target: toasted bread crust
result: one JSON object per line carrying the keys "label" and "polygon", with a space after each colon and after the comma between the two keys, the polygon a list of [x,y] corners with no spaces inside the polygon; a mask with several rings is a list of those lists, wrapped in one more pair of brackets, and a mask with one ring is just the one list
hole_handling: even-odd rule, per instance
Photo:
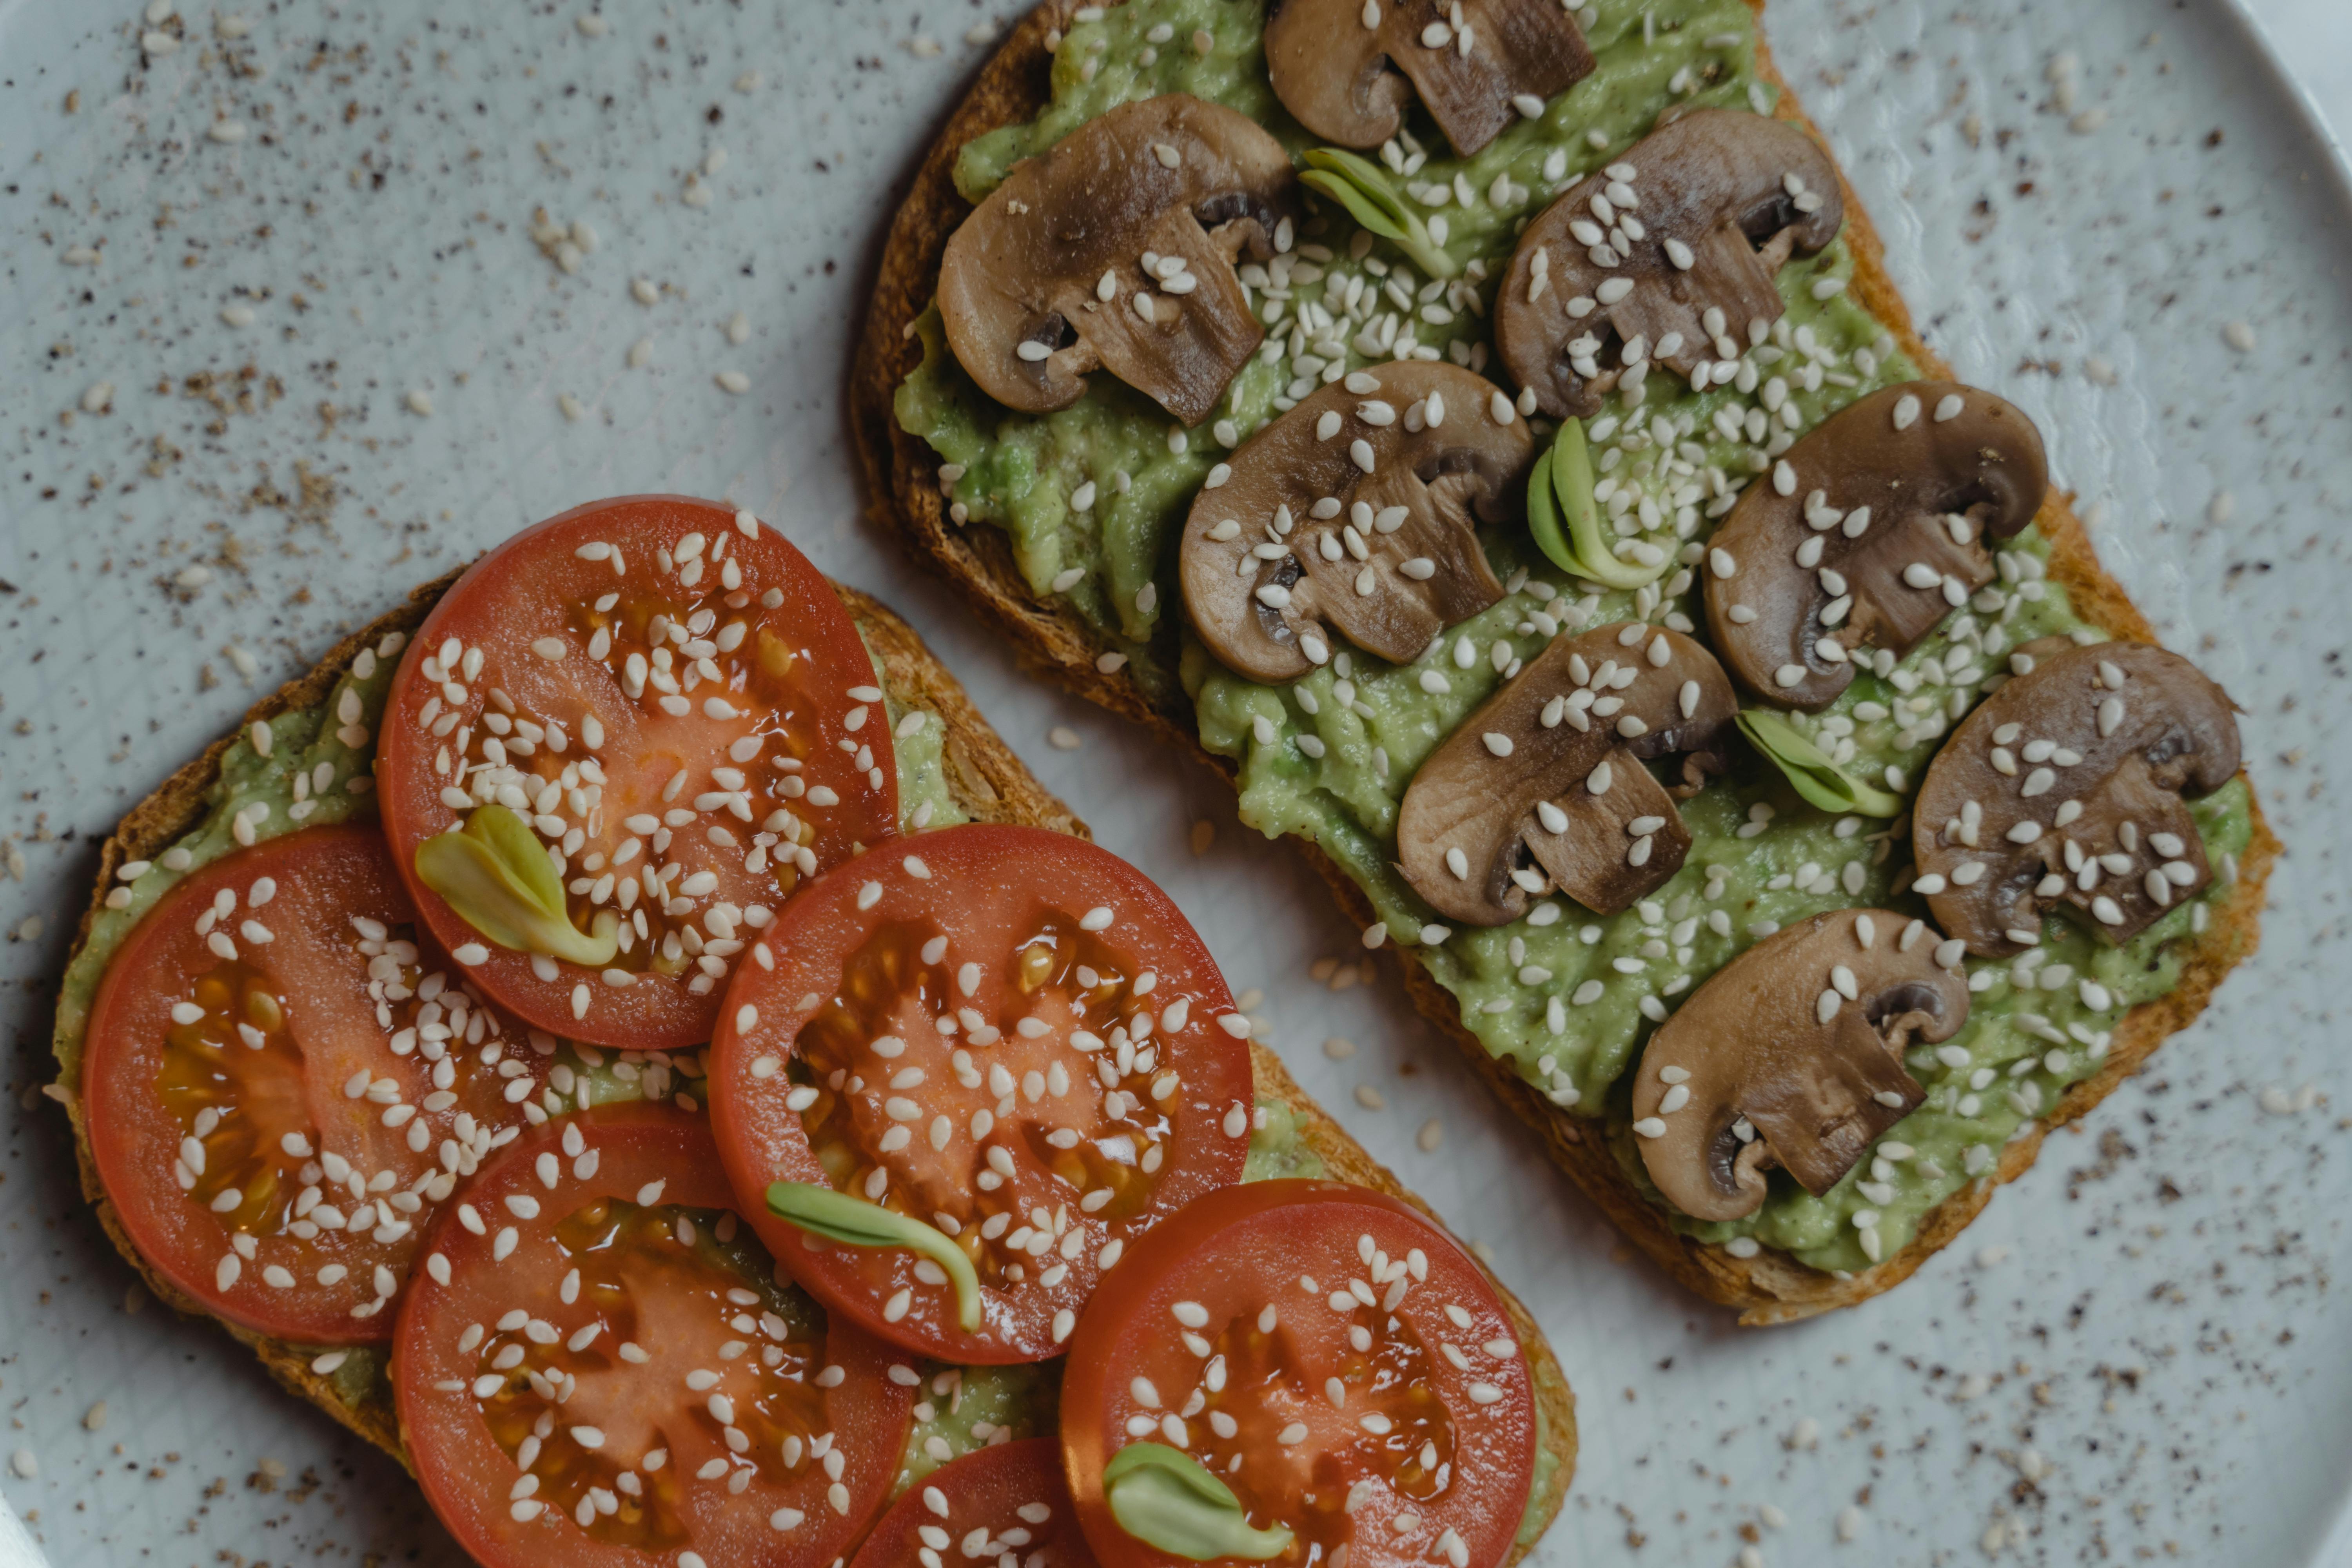
{"label": "toasted bread crust", "polygon": [[[930,300],[940,251],[969,209],[951,181],[957,150],[980,132],[1034,118],[1048,101],[1047,30],[1067,23],[1070,0],[1048,0],[1022,22],[982,72],[920,164],[882,253],[851,384],[852,423],[867,482],[869,516],[945,576],[1012,645],[1024,666],[1154,730],[1234,781],[1237,764],[1203,748],[1181,691],[1153,696],[1126,669],[1104,674],[1095,663],[1105,647],[1068,604],[1034,595],[1021,578],[1002,530],[951,526],[933,476],[936,457],[894,419],[894,392],[919,359],[911,327]],[[2256,949],[2264,884],[2279,847],[2256,801],[2237,883],[2189,951],[2179,984],[2167,995],[2135,1007],[2121,1020],[2101,1073],[2069,1089],[2044,1121],[2004,1150],[1996,1168],[1932,1210],[1912,1243],[1873,1268],[1843,1280],[1768,1249],[1747,1260],[1680,1235],[1625,1176],[1592,1121],[1559,1111],[1464,1027],[1454,998],[1405,952],[1388,948],[1413,1003],[1543,1142],[1553,1162],[1643,1251],[1677,1281],[1753,1325],[1789,1321],[1864,1300],[1898,1284],[1974,1219],[1994,1189],[2031,1167],[2050,1128],[2083,1116],[2135,1071],[2166,1037],[2195,1020],[2227,972]],[[2035,520],[2052,547],[2051,572],[2084,619],[2119,639],[2154,641],[2153,630],[2119,584],[2103,570],[2069,497],[2053,490]],[[1949,366],[1921,340],[1884,263],[1882,243],[1859,197],[1841,174],[1854,297],[1883,323],[1927,377],[1950,377]],[[1373,921],[1370,901],[1345,871],[1312,843],[1297,844],[1359,927]],[[1759,16],[1758,72],[1781,92],[1775,112],[1825,142],[1775,68],[1759,30],[1763,0],[1748,0]],[[1160,625],[1158,649],[1172,665],[1178,637],[1172,616]]]}
{"label": "toasted bread crust", "polygon": [[[974,820],[1030,825],[1089,838],[1087,826],[1042,784],[982,719],[960,685],[908,625],[879,601],[852,587],[835,586],[884,671],[884,688],[892,701],[937,713],[947,734],[942,757],[949,787],[959,807]],[[99,878],[72,948],[79,955],[121,864],[154,857],[200,822],[226,752],[253,721],[322,704],[359,653],[392,632],[413,633],[463,568],[416,589],[406,602],[337,644],[316,668],[254,704],[236,729],[178,770],[124,817],[102,846]],[[215,1317],[162,1277],[136,1249],[100,1182],[78,1081],[58,1085],[74,1130],[82,1189],[115,1246],[157,1298],[189,1317],[209,1318],[253,1351],[272,1377],[407,1467],[393,1405],[385,1399],[349,1405],[296,1347]],[[1397,1195],[1429,1214],[1429,1207],[1367,1153],[1295,1083],[1269,1050],[1253,1046],[1257,1093],[1282,1100],[1297,1118],[1301,1139],[1334,1176]],[[1523,1305],[1497,1282],[1497,1289],[1527,1354],[1551,1443],[1562,1458],[1541,1501],[1547,1524],[1564,1500],[1577,1447],[1573,1400],[1558,1360]]]}

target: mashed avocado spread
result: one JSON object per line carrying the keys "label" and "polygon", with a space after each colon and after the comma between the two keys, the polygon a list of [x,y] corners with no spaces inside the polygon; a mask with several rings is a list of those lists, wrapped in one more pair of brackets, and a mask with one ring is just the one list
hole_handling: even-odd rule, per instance
{"label": "mashed avocado spread", "polygon": [[[1175,539],[1210,466],[1320,384],[1411,353],[1489,370],[1486,316],[1520,229],[1559,192],[1622,154],[1673,105],[1770,110],[1775,93],[1757,77],[1755,18],[1745,0],[1595,0],[1576,13],[1600,64],[1594,73],[1464,161],[1428,130],[1381,150],[1391,181],[1463,269],[1454,280],[1422,279],[1410,261],[1327,204],[1290,253],[1238,269],[1267,340],[1202,426],[1189,431],[1103,372],[1074,406],[1042,417],[1012,413],[980,395],[947,349],[935,309],[917,322],[924,357],[896,396],[899,424],[936,450],[951,519],[1003,528],[1031,589],[1066,597],[1156,699],[1190,698],[1203,744],[1238,763],[1241,819],[1265,834],[1304,837],[1347,868],[1381,915],[1366,941],[1412,944],[1486,1047],[1570,1113],[1598,1119],[1629,1175],[1654,1199],[1629,1133],[1627,1069],[1675,1003],[1761,935],[1822,910],[1870,903],[1925,914],[1907,890],[1909,825],[1821,813],[1752,755],[1682,808],[1694,842],[1681,872],[1633,909],[1606,920],[1555,896],[1510,926],[1457,931],[1436,924],[1394,868],[1396,814],[1414,771],[1446,734],[1554,636],[1631,617],[1691,631],[1703,542],[1741,489],[1808,429],[1859,396],[1917,374],[1888,331],[1845,291],[1853,260],[1844,239],[1778,274],[1787,312],[1731,384],[1698,393],[1663,374],[1585,423],[1600,500],[1620,536],[1650,539],[1682,568],[1638,593],[1603,592],[1551,566],[1518,523],[1486,529],[1480,542],[1509,595],[1404,667],[1349,652],[1286,688],[1250,683],[1216,663],[1177,612]],[[2252,833],[2242,780],[2192,806],[2218,876],[2213,888],[2117,949],[2056,918],[2021,960],[1969,963],[1972,1013],[1952,1052],[1912,1051],[1907,1065],[1929,1098],[1833,1189],[1817,1199],[1778,1172],[1762,1208],[1737,1223],[1675,1222],[1743,1256],[1770,1246],[1824,1270],[1855,1271],[1906,1245],[1927,1212],[1992,1165],[2070,1084],[2098,1072],[2121,1014],[2179,983],[2181,938],[2204,930]],[[1025,158],[1118,104],[1181,91],[1248,113],[1297,153],[1316,145],[1275,102],[1263,62],[1260,0],[1131,0],[1080,11],[1054,54],[1051,102],[1034,121],[989,132],[961,149],[955,180],[977,202]],[[1856,777],[1906,794],[1979,696],[2008,676],[2010,650],[2042,635],[2098,638],[2047,575],[2048,543],[2030,530],[1998,555],[2000,577],[1898,665],[1860,677],[1826,712],[1790,719]]]}

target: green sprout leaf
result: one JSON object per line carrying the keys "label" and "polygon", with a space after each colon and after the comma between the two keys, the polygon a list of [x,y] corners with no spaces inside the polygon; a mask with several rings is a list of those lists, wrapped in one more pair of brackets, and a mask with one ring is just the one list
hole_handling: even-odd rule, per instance
{"label": "green sprout leaf", "polygon": [[1811,805],[1827,812],[1891,818],[1901,814],[1905,805],[1903,796],[1866,785],[1835,763],[1782,715],[1767,710],[1742,710],[1736,721],[1751,744],[1780,769],[1798,793]]}
{"label": "green sprout leaf", "polygon": [[545,848],[528,824],[509,807],[493,803],[478,807],[462,827],[435,837],[418,847],[415,862],[419,878],[479,933],[505,948],[554,957],[592,968],[608,964],[617,952],[618,915],[610,910],[597,914],[593,935],[581,932],[570,921],[562,883]]}
{"label": "green sprout leaf", "polygon": [[1528,513],[1531,536],[1547,557],[1562,569],[1586,580],[1617,590],[1635,590],[1659,579],[1673,563],[1674,556],[1663,552],[1655,566],[1619,559],[1612,551],[1601,528],[1599,506],[1593,498],[1593,477],[1581,422],[1573,418],[1564,421],[1552,447],[1538,459],[1529,478]]}
{"label": "green sprout leaf", "polygon": [[815,1184],[779,1182],[770,1184],[764,1197],[771,1212],[795,1226],[835,1243],[864,1247],[903,1248],[931,1259],[946,1271],[955,1288],[960,1324],[966,1332],[978,1331],[981,1317],[980,1284],[971,1260],[950,1238],[927,1223]]}
{"label": "green sprout leaf", "polygon": [[1165,1444],[1141,1442],[1124,1447],[1104,1468],[1102,1486],[1114,1518],[1126,1533],[1161,1552],[1202,1563],[1228,1557],[1262,1562],[1282,1555],[1292,1542],[1293,1533],[1283,1527],[1263,1531],[1251,1527],[1234,1492],[1192,1457]]}
{"label": "green sprout leaf", "polygon": [[1462,267],[1431,235],[1425,222],[1407,206],[1380,167],[1357,154],[1326,147],[1303,153],[1307,167],[1300,181],[1309,188],[1336,200],[1360,226],[1396,244],[1428,276],[1440,279],[1455,277]]}

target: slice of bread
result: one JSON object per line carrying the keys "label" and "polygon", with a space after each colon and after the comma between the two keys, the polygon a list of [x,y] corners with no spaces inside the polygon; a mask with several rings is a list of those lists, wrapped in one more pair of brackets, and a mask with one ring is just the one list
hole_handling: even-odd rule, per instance
{"label": "slice of bread", "polygon": [[[958,806],[973,820],[1032,825],[1087,837],[1087,826],[1041,784],[981,716],[958,683],[908,626],[880,602],[855,589],[835,587],[883,670],[885,690],[892,703],[934,712],[942,723],[945,781]],[[153,858],[202,820],[225,753],[253,721],[322,704],[359,653],[394,631],[412,633],[460,573],[454,572],[413,592],[407,602],[337,644],[317,668],[255,704],[236,729],[181,768],[124,817],[102,847],[99,879],[72,951],[79,955],[121,864]],[[251,1348],[274,1378],[406,1466],[407,1461],[385,1384],[378,1379],[373,1396],[354,1405],[342,1399],[331,1378],[311,1371],[310,1352],[215,1318],[227,1332]],[[1431,1211],[1307,1096],[1270,1051],[1253,1046],[1256,1091],[1292,1111],[1301,1142],[1333,1176],[1386,1192]],[[1496,1282],[1528,1360],[1549,1446],[1558,1458],[1535,1505],[1546,1527],[1562,1506],[1574,1466],[1576,1431],[1573,1397],[1558,1360],[1522,1303]],[[166,1281],[135,1249],[98,1180],[79,1082],[79,1040],[56,1041],[62,1074],[52,1092],[71,1117],[84,1192],[115,1245],[158,1298],[190,1317],[213,1316]]]}
{"label": "slice of bread", "polygon": [[[1023,21],[981,73],[920,164],[883,248],[849,390],[872,519],[946,575],[966,600],[1007,638],[1025,667],[1154,730],[1233,780],[1236,763],[1204,750],[1181,690],[1148,690],[1126,665],[1107,673],[1097,663],[1108,647],[1066,601],[1034,595],[1018,574],[1005,533],[991,526],[951,526],[935,479],[937,455],[896,423],[893,395],[921,356],[912,325],[931,301],[941,251],[970,207],[955,189],[951,172],[959,148],[983,132],[1032,120],[1049,100],[1047,32],[1070,24],[1071,0],[1049,0]],[[2221,978],[2256,948],[2265,880],[2278,847],[2257,805],[2237,881],[2189,951],[2179,986],[2165,996],[2135,1007],[2121,1020],[2101,1073],[2071,1087],[2039,1124],[2004,1150],[1996,1168],[1932,1210],[1913,1242],[1869,1269],[1843,1279],[1768,1249],[1747,1260],[1681,1235],[1627,1178],[1592,1121],[1562,1112],[1487,1051],[1462,1024],[1456,1002],[1406,950],[1387,947],[1416,1006],[1542,1141],[1551,1158],[1633,1242],[1678,1281],[1755,1325],[1790,1321],[1864,1300],[1902,1281],[1974,1218],[1995,1188],[2032,1166],[2049,1129],[2084,1115],[2204,1008]],[[2102,569],[2069,498],[2053,490],[2035,521],[2053,551],[2049,571],[2086,621],[2120,639],[2154,641],[2153,630],[2117,582]],[[1919,337],[1884,264],[1880,240],[1855,192],[1842,178],[1854,296],[1887,328],[1925,377],[1950,377],[1948,367]],[[1296,841],[1360,929],[1374,919],[1370,902],[1348,874],[1310,842]],[[1775,69],[1759,33],[1758,71],[1781,92],[1776,113],[1822,140]],[[1160,622],[1161,654],[1173,666],[1177,635],[1172,616]]]}

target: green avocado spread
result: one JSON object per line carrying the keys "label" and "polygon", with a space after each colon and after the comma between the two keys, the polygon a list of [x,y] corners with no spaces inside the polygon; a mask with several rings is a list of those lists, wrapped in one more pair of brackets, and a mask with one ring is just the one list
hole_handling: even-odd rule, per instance
{"label": "green avocado spread", "polygon": [[[1347,868],[1380,915],[1366,942],[1411,944],[1484,1045],[1569,1113],[1591,1119],[1654,1202],[1630,1133],[1628,1074],[1651,1028],[1692,989],[1759,937],[1819,910],[1870,903],[1925,914],[1909,886],[1909,826],[1809,806],[1771,765],[1749,754],[1682,809],[1694,843],[1678,875],[1633,909],[1605,920],[1556,895],[1510,926],[1454,931],[1436,922],[1394,868],[1396,815],[1415,770],[1446,735],[1554,637],[1626,618],[1694,630],[1696,567],[1714,523],[1791,442],[1860,395],[1917,374],[1886,328],[1846,292],[1853,260],[1843,238],[1777,275],[1786,310],[1730,384],[1696,392],[1666,374],[1614,395],[1583,428],[1606,525],[1673,555],[1679,569],[1638,592],[1607,591],[1553,567],[1517,521],[1486,529],[1480,542],[1507,595],[1403,667],[1348,651],[1288,687],[1257,685],[1220,666],[1177,614],[1175,540],[1210,467],[1319,384],[1410,354],[1488,370],[1487,313],[1521,227],[1561,191],[1624,153],[1670,108],[1692,104],[1769,113],[1774,91],[1757,77],[1754,16],[1745,0],[1597,0],[1577,11],[1599,68],[1465,161],[1427,129],[1381,149],[1391,182],[1461,270],[1441,281],[1324,203],[1291,251],[1238,272],[1267,337],[1207,420],[1191,431],[1103,372],[1074,406],[1043,416],[1012,413],[980,394],[949,352],[935,308],[916,322],[924,355],[896,395],[899,424],[935,449],[951,521],[1002,528],[1030,588],[1067,600],[1157,699],[1189,697],[1203,744],[1238,764],[1241,820],[1269,836],[1299,835]],[[1769,1246],[1823,1270],[1856,1271],[1908,1243],[1926,1213],[1994,1164],[2069,1085],[2098,1071],[2121,1014],[2178,984],[2182,938],[2204,930],[2252,834],[2248,793],[2236,780],[2192,808],[2218,876],[2212,888],[2117,949],[2053,917],[2040,946],[2015,962],[1969,962],[1972,1013],[1956,1040],[1907,1059],[1928,1098],[1832,1190],[1816,1198],[1779,1172],[1759,1211],[1731,1224],[1675,1223],[1741,1256]],[[1054,53],[1051,102],[1034,121],[985,133],[961,149],[954,177],[975,202],[1028,157],[1112,106],[1185,91],[1251,115],[1297,153],[1316,145],[1276,103],[1265,74],[1259,0],[1134,0],[1079,13]],[[1998,553],[1999,576],[1900,663],[1880,660],[1822,714],[1788,716],[1801,733],[1860,782],[1906,795],[1959,718],[2011,669],[2010,652],[2039,636],[2099,639],[2047,574],[2048,542],[2030,530]]]}

